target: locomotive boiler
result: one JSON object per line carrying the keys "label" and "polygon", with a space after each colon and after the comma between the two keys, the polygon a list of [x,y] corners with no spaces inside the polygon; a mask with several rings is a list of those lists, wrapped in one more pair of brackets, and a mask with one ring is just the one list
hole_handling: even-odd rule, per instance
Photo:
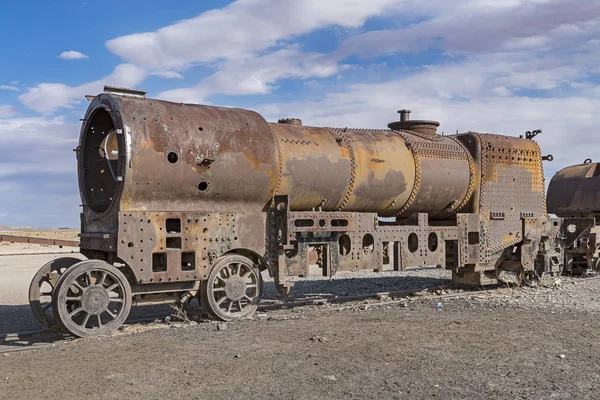
{"label": "locomotive boiler", "polygon": [[541,152],[534,140],[470,132],[449,136],[439,135],[436,121],[411,120],[408,109],[385,129],[326,128],[306,126],[298,119],[283,119],[271,124],[255,111],[169,102],[144,97],[146,92],[107,87],[105,92],[92,99],[83,121],[77,153],[80,192],[83,206],[81,217],[81,251],[89,260],[60,262],[60,270],[46,265],[42,276],[53,276],[51,311],[45,313],[44,323],[57,323],[73,335],[86,336],[118,328],[125,320],[133,303],[185,302],[197,295],[205,310],[216,319],[232,320],[253,314],[262,295],[261,271],[268,271],[281,294],[287,294],[294,285],[290,278],[315,274],[332,277],[336,272],[369,269],[383,271],[435,265],[451,270],[454,282],[478,285],[506,282],[533,282],[545,275],[561,272],[563,255],[558,242],[559,220],[547,217]]}

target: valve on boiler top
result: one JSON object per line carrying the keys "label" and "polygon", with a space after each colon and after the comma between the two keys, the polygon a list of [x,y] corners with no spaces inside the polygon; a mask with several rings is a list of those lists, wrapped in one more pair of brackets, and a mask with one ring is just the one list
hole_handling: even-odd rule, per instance
{"label": "valve on boiler top", "polygon": [[411,111],[406,109],[397,111],[400,115],[400,121],[395,121],[388,124],[388,128],[392,130],[403,130],[415,132],[423,135],[432,136],[437,136],[437,127],[441,124],[437,121],[423,120],[410,120],[410,115]]}

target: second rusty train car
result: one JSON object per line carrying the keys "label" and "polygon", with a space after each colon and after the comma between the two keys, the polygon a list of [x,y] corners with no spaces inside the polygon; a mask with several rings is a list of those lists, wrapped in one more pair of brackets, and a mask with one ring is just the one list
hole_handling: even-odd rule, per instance
{"label": "second rusty train car", "polygon": [[593,163],[591,159],[586,159],[582,164],[574,165],[565,168],[556,173],[551,180],[548,189],[547,199],[549,212],[563,218],[560,234],[565,255],[564,268],[566,273],[581,274],[600,270],[600,242],[598,220],[600,216],[600,163]]}
{"label": "second rusty train car", "polygon": [[328,128],[305,126],[297,119],[285,119],[273,124],[254,111],[169,102],[146,98],[144,92],[109,88],[91,101],[83,122],[77,152],[80,190],[83,206],[81,217],[81,252],[90,259],[82,262],[71,260],[45,266],[31,284],[52,280],[52,313],[41,318],[48,324],[55,322],[74,335],[84,336],[118,328],[125,320],[133,303],[172,301],[184,302],[197,295],[209,314],[224,321],[252,315],[262,295],[261,271],[268,270],[281,294],[287,294],[294,284],[290,278],[315,274],[332,277],[336,272],[369,269],[387,271],[434,265],[451,270],[454,282],[479,285],[503,282],[533,282],[543,276],[561,272],[563,256],[559,243],[560,220],[547,215],[541,150],[534,140],[471,132],[449,136],[437,134],[437,121],[411,120],[406,110],[385,129]]}

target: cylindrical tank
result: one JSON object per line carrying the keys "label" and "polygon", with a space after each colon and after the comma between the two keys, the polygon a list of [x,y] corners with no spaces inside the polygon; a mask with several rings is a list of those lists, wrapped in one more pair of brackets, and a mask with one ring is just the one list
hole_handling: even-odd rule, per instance
{"label": "cylindrical tank", "polygon": [[556,173],[550,182],[547,194],[547,204],[548,212],[561,217],[574,217],[578,216],[591,217],[596,217],[600,216],[600,170],[599,163],[592,163],[590,159],[582,164],[567,167]]}
{"label": "cylindrical tank", "polygon": [[289,195],[291,210],[306,210],[374,212],[382,216],[405,216],[418,212],[428,212],[435,217],[455,211],[472,195],[473,172],[471,155],[456,139],[437,135],[429,122],[403,121],[424,129],[415,132],[400,130],[365,130],[307,127],[292,119],[269,124],[259,113],[247,110],[166,102],[128,93],[103,93],[93,99],[84,118],[78,151],[80,190],[84,204],[94,214],[104,214],[118,206],[119,211],[263,211],[270,207],[270,200],[276,195]]}

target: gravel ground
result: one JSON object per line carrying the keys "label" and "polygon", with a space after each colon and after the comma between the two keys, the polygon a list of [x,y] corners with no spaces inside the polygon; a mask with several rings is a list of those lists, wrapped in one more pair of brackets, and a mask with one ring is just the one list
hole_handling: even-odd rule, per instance
{"label": "gravel ground", "polygon": [[[386,398],[565,399],[596,398],[600,387],[600,300],[600,279],[561,278],[550,287],[526,288],[499,288],[483,291],[471,291],[451,286],[449,272],[434,268],[422,268],[401,272],[374,273],[370,271],[337,274],[332,280],[316,277],[298,279],[289,300],[282,299],[276,292],[271,279],[266,278],[264,305],[289,305],[260,311],[252,319],[226,324],[212,321],[137,323],[104,337],[73,340],[49,333],[27,337],[20,341],[0,340],[0,399],[36,398],[155,399],[178,397],[196,399],[268,398],[299,399],[332,398]],[[54,256],[0,257],[0,330],[10,332],[28,312],[25,293],[20,294],[39,263]],[[135,308],[131,318],[157,318],[161,321],[170,314],[170,306]],[[366,293],[383,293],[377,296],[356,300],[304,306],[292,305],[303,300],[356,296]],[[422,291],[418,296],[395,298],[384,293],[406,290]],[[31,345],[42,346],[28,351],[2,352],[8,350],[32,349]]]}
{"label": "gravel ground", "polygon": [[[399,272],[389,271],[379,273],[366,270],[355,272],[340,272],[331,279],[315,276],[294,279],[295,284],[288,298],[293,299],[340,296],[351,296],[370,293],[411,290],[419,290],[430,287],[443,286],[451,286],[451,272],[434,267],[432,268],[417,268]],[[265,301],[281,299],[272,283],[273,279],[264,273],[265,286],[264,297]]]}
{"label": "gravel ground", "polygon": [[[226,324],[208,323],[134,325],[110,336],[57,343],[55,347],[12,353],[0,358],[0,399],[30,398],[99,399],[160,399],[177,397],[195,399],[271,398],[290,399],[342,398],[461,399],[595,399],[600,388],[600,343],[597,339],[600,328],[599,311],[595,303],[600,287],[600,280],[579,280],[574,284],[566,279],[552,288],[520,289],[504,288],[449,298],[456,291],[450,290],[446,296],[419,297],[397,302],[369,300],[322,306],[297,307],[260,313],[253,319]],[[574,304],[575,308],[565,308],[563,304]]]}
{"label": "gravel ground", "polygon": [[598,291],[599,284],[597,278],[589,279],[563,277],[559,279],[553,287],[543,287],[535,288],[525,287],[499,290],[496,292],[484,295],[474,295],[469,298],[474,303],[482,302],[491,307],[508,307],[528,310],[531,309],[549,311],[557,309],[564,311],[573,311],[600,312],[600,291]]}

